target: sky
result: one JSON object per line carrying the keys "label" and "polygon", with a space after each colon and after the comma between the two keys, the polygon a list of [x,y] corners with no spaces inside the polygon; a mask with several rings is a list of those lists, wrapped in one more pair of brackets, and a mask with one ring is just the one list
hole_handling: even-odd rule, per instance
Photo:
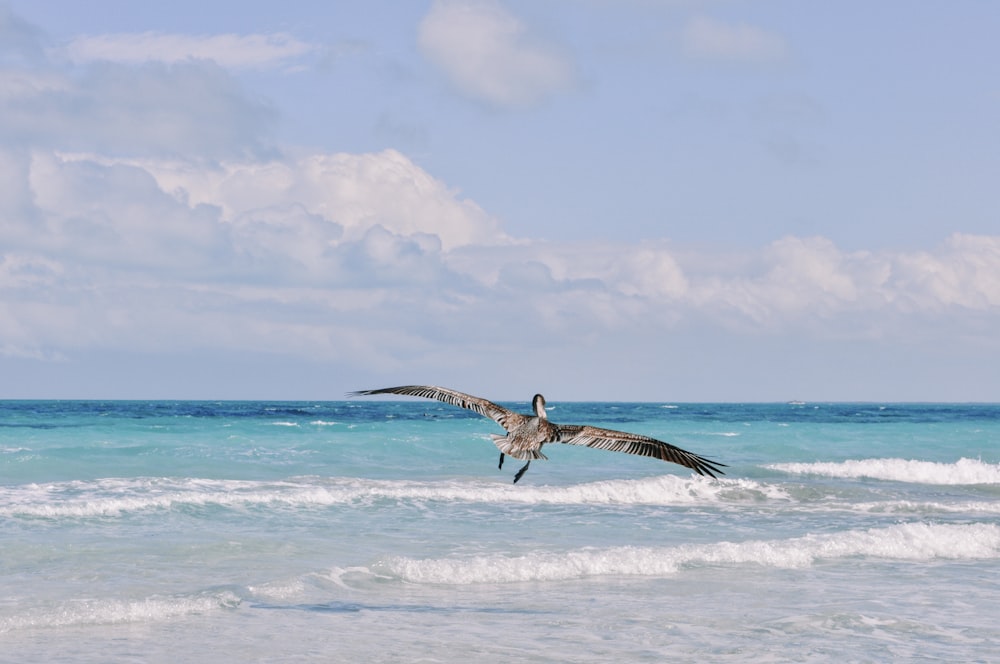
{"label": "sky", "polygon": [[0,398],[339,399],[352,390],[416,383],[442,385],[498,400],[526,400],[541,391],[549,401],[1000,401],[1000,4],[986,1],[618,0],[261,1],[140,3],[121,0],[0,0]]}

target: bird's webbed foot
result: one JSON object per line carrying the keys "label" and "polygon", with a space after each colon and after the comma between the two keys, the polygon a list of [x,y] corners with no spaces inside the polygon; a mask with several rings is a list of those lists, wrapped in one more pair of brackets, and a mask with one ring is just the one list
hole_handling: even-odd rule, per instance
{"label": "bird's webbed foot", "polygon": [[530,465],[530,460],[515,474],[514,478],[513,483],[517,483],[520,478],[524,475]]}
{"label": "bird's webbed foot", "polygon": [[502,469],[502,468],[504,461],[505,456],[503,452],[501,452],[499,458],[499,460],[498,469]]}

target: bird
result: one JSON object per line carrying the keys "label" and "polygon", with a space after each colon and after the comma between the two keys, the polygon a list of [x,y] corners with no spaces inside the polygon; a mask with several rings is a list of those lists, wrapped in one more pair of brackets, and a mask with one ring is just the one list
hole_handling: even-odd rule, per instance
{"label": "bird", "polygon": [[554,442],[603,449],[656,458],[681,465],[713,478],[724,473],[721,468],[726,466],[662,441],[643,435],[585,425],[557,424],[549,420],[545,409],[546,401],[542,394],[535,394],[532,400],[533,416],[515,412],[486,399],[444,387],[424,385],[401,386],[357,391],[348,393],[352,397],[391,394],[405,395],[433,399],[469,410],[493,420],[506,430],[506,435],[490,434],[492,441],[500,451],[498,470],[503,468],[505,455],[528,461],[514,476],[513,484],[517,483],[528,469],[532,460],[548,458],[540,451],[545,444]]}

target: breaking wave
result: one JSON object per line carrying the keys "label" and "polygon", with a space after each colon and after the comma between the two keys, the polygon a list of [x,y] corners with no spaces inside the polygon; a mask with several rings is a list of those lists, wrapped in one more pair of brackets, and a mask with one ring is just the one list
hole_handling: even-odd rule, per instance
{"label": "breaking wave", "polygon": [[943,463],[893,458],[850,460],[840,462],[796,463],[771,464],[766,468],[794,474],[807,474],[843,478],[864,478],[926,484],[953,485],[1000,484],[1000,464],[991,464],[975,459],[962,458],[953,463]]}
{"label": "breaking wave", "polygon": [[47,607],[37,607],[20,614],[0,618],[0,633],[23,629],[94,625],[109,625],[158,622],[216,610],[234,608],[240,605],[241,599],[234,593],[226,591],[186,596],[156,596],[137,600],[95,599],[60,602]]}
{"label": "breaking wave", "polygon": [[515,487],[511,485],[473,481],[449,481],[433,482],[374,480],[346,478],[306,478],[299,481],[263,482],[254,481],[150,478],[79,481],[41,485],[35,484],[0,491],[0,515],[12,517],[111,517],[150,510],[172,510],[203,507],[247,508],[264,505],[280,507],[318,507],[348,504],[370,504],[382,501],[428,501],[518,504],[680,505],[740,503],[790,499],[781,487],[743,479],[714,480],[701,477],[660,476],[635,480],[608,480],[565,486]]}
{"label": "breaking wave", "polygon": [[675,575],[683,569],[693,567],[754,565],[778,568],[806,568],[819,561],[859,557],[880,560],[906,560],[910,561],[984,559],[1000,558],[1000,526],[989,524],[950,525],[919,523],[908,523],[886,527],[827,534],[811,534],[791,539],[717,543],[658,548],[644,547],[586,548],[565,552],[534,552],[518,556],[498,554],[437,559],[387,558],[379,562],[373,571],[411,583],[460,585],[484,583],[509,583],[533,581],[555,581],[604,576],[662,577]]}

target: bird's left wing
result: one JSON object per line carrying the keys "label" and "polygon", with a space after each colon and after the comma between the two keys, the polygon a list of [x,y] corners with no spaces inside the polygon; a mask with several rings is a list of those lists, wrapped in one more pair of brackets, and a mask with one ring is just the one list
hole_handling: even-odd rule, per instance
{"label": "bird's left wing", "polygon": [[656,458],[681,465],[693,469],[699,474],[716,477],[716,473],[725,474],[720,468],[726,465],[715,462],[665,442],[646,436],[590,426],[570,425],[557,425],[560,433],[559,442]]}
{"label": "bird's left wing", "polygon": [[488,400],[447,388],[432,386],[411,385],[350,392],[348,396],[364,396],[382,394],[394,394],[414,396],[435,399],[456,406],[467,409],[494,420],[506,430],[510,431],[524,420],[525,416],[498,405]]}

